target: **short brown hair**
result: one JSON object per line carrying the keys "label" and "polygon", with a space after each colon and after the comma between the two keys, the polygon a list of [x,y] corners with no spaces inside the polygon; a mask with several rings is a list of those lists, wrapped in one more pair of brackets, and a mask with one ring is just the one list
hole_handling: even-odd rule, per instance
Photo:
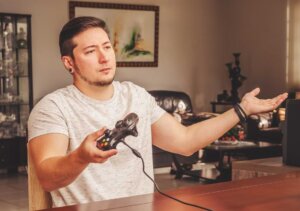
{"label": "short brown hair", "polygon": [[102,28],[109,36],[109,31],[105,22],[101,19],[89,16],[81,16],[72,19],[64,25],[60,33],[59,38],[59,44],[61,56],[72,56],[73,58],[73,49],[77,46],[72,42],[72,38],[82,32],[85,31],[90,28],[98,28],[96,27]]}

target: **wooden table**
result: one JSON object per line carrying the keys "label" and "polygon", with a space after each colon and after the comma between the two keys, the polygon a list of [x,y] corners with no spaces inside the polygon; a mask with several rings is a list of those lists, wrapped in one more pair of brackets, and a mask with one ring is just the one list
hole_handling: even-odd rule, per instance
{"label": "wooden table", "polygon": [[268,158],[259,159],[251,160],[245,160],[241,161],[237,160],[232,162],[232,180],[237,180],[254,178],[257,177],[274,175],[298,171],[300,172],[300,167],[295,166],[285,165],[283,162],[283,158],[281,157],[272,157]]}
{"label": "wooden table", "polygon": [[[261,153],[266,154],[271,151],[276,155],[282,151],[282,147],[281,144],[264,142],[265,141],[254,141],[249,140],[245,141],[240,141],[233,145],[213,144],[209,145],[204,148],[205,152],[210,152],[208,151],[217,152],[218,156],[218,162],[217,166],[216,166],[220,174],[216,180],[216,182],[228,181],[231,180],[232,165],[231,164],[231,156],[237,154],[242,154],[246,155],[251,153],[252,154],[257,154]],[[224,159],[225,156],[227,156],[227,160]]]}
{"label": "wooden table", "polygon": [[[300,210],[300,172],[289,172],[289,173],[271,176],[235,181],[206,185],[196,185],[192,187],[168,191],[167,193],[182,200],[202,206],[217,211],[232,211],[236,210],[241,211],[263,211],[270,210],[275,211],[296,210]],[[144,195],[90,203],[58,208],[46,209],[49,211],[83,211],[103,210],[126,211],[190,211],[201,210],[196,208],[184,205],[163,196],[158,193]]]}

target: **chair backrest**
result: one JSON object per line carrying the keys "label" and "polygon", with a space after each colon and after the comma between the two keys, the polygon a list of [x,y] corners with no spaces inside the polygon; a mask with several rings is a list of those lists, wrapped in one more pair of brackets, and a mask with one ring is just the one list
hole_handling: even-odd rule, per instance
{"label": "chair backrest", "polygon": [[187,113],[192,113],[193,111],[192,105],[190,97],[186,93],[178,91],[160,90],[152,90],[148,92],[155,98],[155,99],[159,106],[160,106],[165,110],[170,113],[173,113],[177,108],[179,102],[181,101],[185,104]]}
{"label": "chair backrest", "polygon": [[29,211],[44,209],[53,207],[52,206],[52,201],[50,193],[43,190],[36,175],[34,166],[31,160],[30,151],[29,153],[29,148],[27,145],[28,157],[28,181],[29,207]]}
{"label": "chair backrest", "polygon": [[[172,114],[174,111],[175,113],[178,108],[179,104],[179,102],[183,102],[185,104],[187,113],[191,113],[193,112],[192,103],[190,98],[188,94],[185,93],[180,91],[158,90],[150,90],[152,91],[148,91],[155,99],[158,105],[166,111]],[[172,153],[163,150],[153,145],[153,162],[154,168],[167,167],[171,166],[174,160]],[[198,151],[191,156],[185,157],[187,156],[176,155],[176,157],[179,161],[180,163],[189,164],[193,164],[199,161]],[[180,123],[184,124],[183,121]]]}

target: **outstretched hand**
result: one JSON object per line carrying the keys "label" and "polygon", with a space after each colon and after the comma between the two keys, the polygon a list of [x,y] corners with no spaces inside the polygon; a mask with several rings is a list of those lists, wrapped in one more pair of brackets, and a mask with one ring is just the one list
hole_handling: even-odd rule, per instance
{"label": "outstretched hand", "polygon": [[108,158],[117,154],[117,150],[113,149],[105,151],[100,150],[96,147],[96,143],[97,139],[103,135],[106,129],[107,128],[103,128],[99,130],[88,135],[77,149],[77,154],[81,162],[86,164],[91,163],[101,163],[105,162]]}
{"label": "outstretched hand", "polygon": [[241,103],[240,104],[242,108],[243,108],[247,115],[249,115],[261,113],[271,111],[277,108],[287,97],[287,93],[284,93],[277,96],[271,99],[260,99],[256,97],[259,94],[260,90],[259,88],[256,88],[250,92],[246,93],[242,99]]}

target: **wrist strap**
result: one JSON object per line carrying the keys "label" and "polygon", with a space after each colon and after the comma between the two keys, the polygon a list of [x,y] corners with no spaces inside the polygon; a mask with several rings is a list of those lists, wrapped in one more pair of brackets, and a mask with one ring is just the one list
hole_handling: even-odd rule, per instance
{"label": "wrist strap", "polygon": [[245,118],[247,119],[247,115],[244,110],[240,105],[241,104],[236,104],[239,108],[239,109]]}
{"label": "wrist strap", "polygon": [[234,110],[238,116],[240,120],[241,123],[245,123],[247,120],[247,116],[245,112],[240,106],[239,104],[234,104],[236,105],[233,105]]}

